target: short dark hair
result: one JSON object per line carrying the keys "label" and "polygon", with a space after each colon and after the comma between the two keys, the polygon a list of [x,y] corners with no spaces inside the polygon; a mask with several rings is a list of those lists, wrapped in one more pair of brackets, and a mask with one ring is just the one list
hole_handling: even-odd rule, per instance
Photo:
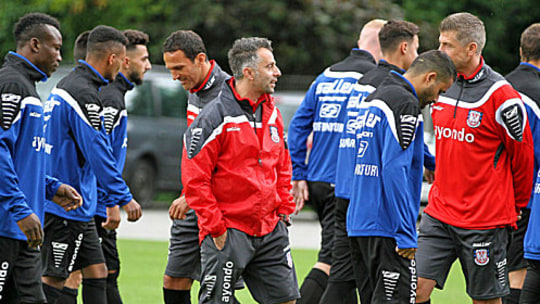
{"label": "short dark hair", "polygon": [[184,53],[186,57],[193,61],[199,53],[206,53],[206,49],[204,43],[202,39],[198,34],[193,31],[189,30],[178,30],[169,35],[163,44],[163,52],[174,52],[180,50]]}
{"label": "short dark hair", "polygon": [[87,30],[78,35],[78,36],[75,41],[73,54],[75,62],[79,60],[84,60],[86,56],[87,50],[88,37],[91,31]]}
{"label": "short dark hair", "polygon": [[529,26],[522,34],[520,43],[522,59],[523,61],[538,60],[540,59],[540,23],[536,23]]}
{"label": "short dark hair", "polygon": [[105,55],[112,51],[116,52],[120,46],[127,46],[128,41],[122,32],[112,27],[103,25],[98,25],[91,31],[88,37],[87,52],[94,54],[98,56]]}
{"label": "short dark hair", "polygon": [[35,37],[42,39],[45,33],[44,28],[45,25],[49,25],[54,27],[60,31],[60,25],[59,21],[55,18],[49,15],[41,13],[28,13],[20,18],[16,24],[15,24],[13,32],[17,46],[17,47],[21,47],[24,43]]}
{"label": "short dark hair", "polygon": [[130,50],[134,49],[138,45],[147,45],[149,42],[149,35],[141,31],[132,29],[127,29],[123,31],[124,36],[127,38],[128,42],[126,46],[126,50]]}
{"label": "short dark hair", "polygon": [[390,20],[382,27],[378,34],[379,38],[379,42],[381,47],[381,51],[385,54],[388,52],[392,52],[400,43],[404,41],[411,42],[415,36],[419,35],[419,27],[415,24],[410,22],[404,21],[394,20]]}
{"label": "short dark hair", "polygon": [[486,42],[486,34],[483,22],[475,15],[465,12],[451,14],[441,21],[439,28],[440,33],[447,32],[456,32],[456,39],[464,46],[472,42],[477,43],[477,54],[481,54]]}
{"label": "short dark hair", "polygon": [[228,53],[228,57],[229,65],[232,71],[233,75],[236,79],[240,79],[244,76],[242,70],[246,67],[251,67],[255,68],[260,59],[257,53],[258,49],[265,48],[273,52],[270,40],[266,38],[254,37],[247,38],[241,38],[236,40],[231,48]]}
{"label": "short dark hair", "polygon": [[407,73],[414,75],[430,72],[436,72],[438,81],[446,81],[451,80],[455,81],[457,74],[456,68],[450,57],[445,53],[441,51],[437,50],[431,50],[423,53],[418,56],[413,62],[407,71]]}

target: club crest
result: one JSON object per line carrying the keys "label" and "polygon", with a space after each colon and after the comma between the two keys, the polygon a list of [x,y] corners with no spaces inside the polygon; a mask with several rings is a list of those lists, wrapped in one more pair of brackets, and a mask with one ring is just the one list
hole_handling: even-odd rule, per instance
{"label": "club crest", "polygon": [[270,126],[270,132],[272,141],[276,142],[274,143],[278,143],[280,142],[280,138],[279,133],[277,127],[273,126]]}
{"label": "club crest", "polygon": [[472,128],[476,128],[476,127],[480,126],[483,113],[478,111],[472,110],[470,110],[468,114],[467,121],[467,125]]}
{"label": "club crest", "polygon": [[473,253],[475,265],[476,264],[480,266],[484,266],[488,264],[490,260],[490,253],[488,248],[481,248],[477,249],[474,249]]}

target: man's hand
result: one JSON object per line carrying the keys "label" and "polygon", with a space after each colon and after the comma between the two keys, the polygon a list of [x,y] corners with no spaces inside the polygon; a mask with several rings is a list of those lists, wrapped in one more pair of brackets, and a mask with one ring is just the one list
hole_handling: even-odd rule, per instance
{"label": "man's hand", "polygon": [[428,183],[429,184],[433,184],[435,177],[435,172],[431,170],[427,169],[425,169],[424,172],[424,177]]}
{"label": "man's hand", "polygon": [[174,200],[171,205],[169,209],[169,215],[171,219],[172,220],[173,220],[177,219],[182,220],[186,218],[186,213],[192,209],[188,206],[184,195],[181,195],[181,196]]}
{"label": "man's hand", "polygon": [[214,243],[217,249],[221,251],[224,248],[227,237],[227,231],[225,231],[222,235],[215,238],[213,238]]}
{"label": "man's hand", "polygon": [[102,227],[106,229],[111,230],[117,229],[121,221],[120,212],[119,206],[117,205],[113,207],[107,207],[107,217],[106,222],[102,223]]}
{"label": "man's hand", "polygon": [[83,200],[80,194],[71,186],[66,184],[62,184],[58,189],[52,200],[54,202],[60,206],[66,211],[74,210],[82,205]]}
{"label": "man's hand", "polygon": [[296,215],[300,211],[303,209],[305,203],[309,198],[309,194],[307,181],[305,180],[294,180],[296,181],[292,181],[292,189],[291,191],[294,198],[294,201],[296,205],[296,208],[294,214]]}
{"label": "man's hand", "polygon": [[396,247],[396,252],[401,256],[408,259],[413,259],[417,250],[417,248],[406,248],[400,249]]}
{"label": "man's hand", "polygon": [[132,199],[129,203],[123,206],[123,207],[126,212],[128,217],[128,221],[133,222],[138,220],[142,215],[142,211],[141,207],[135,199]]}
{"label": "man's hand", "polygon": [[42,245],[44,232],[40,220],[36,214],[33,213],[28,216],[18,221],[17,224],[22,232],[26,235],[28,244],[30,248],[36,248]]}

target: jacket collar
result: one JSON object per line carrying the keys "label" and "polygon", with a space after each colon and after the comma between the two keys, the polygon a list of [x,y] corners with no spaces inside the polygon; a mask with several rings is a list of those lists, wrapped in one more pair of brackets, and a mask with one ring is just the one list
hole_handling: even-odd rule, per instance
{"label": "jacket collar", "polygon": [[527,62],[521,62],[519,67],[520,69],[524,69],[533,71],[539,75],[540,75],[540,68],[534,65]]}
{"label": "jacket collar", "polygon": [[17,53],[9,51],[5,58],[4,66],[16,66],[18,70],[31,80],[35,82],[40,81],[44,82],[48,79],[47,75],[36,66],[29,60],[25,57]]}
{"label": "jacket collar", "polygon": [[235,81],[234,77],[231,77],[226,83],[228,87],[229,87],[234,98],[241,106],[241,107],[245,108],[249,107],[250,108],[255,112],[255,111],[259,105],[270,99],[270,98],[269,94],[264,94],[259,97],[256,101],[254,101],[248,98],[242,97],[237,92],[234,87]]}
{"label": "jacket collar", "polygon": [[350,56],[352,56],[365,59],[370,61],[374,63],[376,63],[376,62],[373,56],[368,51],[361,49],[357,48],[353,48],[350,53]]}
{"label": "jacket collar", "polygon": [[466,75],[461,73],[458,73],[458,79],[461,79],[466,82],[472,84],[472,83],[476,83],[483,80],[487,78],[490,72],[490,68],[485,64],[483,57],[480,57],[480,63],[476,70],[470,75]]}
{"label": "jacket collar", "polygon": [[198,88],[192,89],[191,88],[190,93],[196,93],[201,91],[205,91],[212,87],[215,83],[217,76],[221,70],[219,66],[219,65],[216,64],[215,60],[210,60],[211,66],[209,71],[205,78],[201,84]]}
{"label": "jacket collar", "polygon": [[410,92],[417,98],[418,98],[416,91],[412,84],[404,76],[397,72],[393,70],[388,74],[392,77],[388,80],[403,87]]}
{"label": "jacket collar", "polygon": [[119,72],[115,79],[114,83],[116,83],[122,91],[124,93],[134,88],[134,84],[130,81],[127,78],[123,73]]}
{"label": "jacket collar", "polygon": [[74,69],[80,69],[86,73],[90,74],[91,75],[90,80],[99,87],[100,87],[109,83],[109,81],[102,76],[97,70],[84,60],[79,60],[79,65]]}
{"label": "jacket collar", "polygon": [[380,66],[388,68],[388,69],[393,70],[401,74],[404,74],[405,72],[405,70],[395,65],[390,63],[387,61],[383,59],[380,59],[378,63],[378,66]]}

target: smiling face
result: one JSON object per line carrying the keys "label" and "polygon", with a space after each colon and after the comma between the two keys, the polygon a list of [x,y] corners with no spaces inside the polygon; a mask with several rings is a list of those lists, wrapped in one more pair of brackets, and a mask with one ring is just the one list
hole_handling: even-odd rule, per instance
{"label": "smiling face", "polygon": [[265,94],[270,94],[274,93],[277,80],[281,75],[281,73],[277,65],[272,52],[268,49],[264,48],[260,48],[257,52],[258,57],[259,61],[255,70],[255,75],[253,83],[254,88],[260,95]]}
{"label": "smiling face", "polygon": [[166,68],[169,70],[174,80],[180,81],[185,90],[190,90],[198,88],[202,83],[207,75],[204,72],[204,64],[206,60],[206,56],[203,52],[198,54],[193,61],[188,58],[182,50],[178,50],[173,52],[164,52],[163,57]]}
{"label": "smiling face", "polygon": [[50,25],[44,25],[45,28],[43,38],[39,40],[39,51],[37,55],[34,60],[34,64],[42,71],[49,77],[59,66],[62,59],[61,55],[62,39],[61,33],[54,27]]}

